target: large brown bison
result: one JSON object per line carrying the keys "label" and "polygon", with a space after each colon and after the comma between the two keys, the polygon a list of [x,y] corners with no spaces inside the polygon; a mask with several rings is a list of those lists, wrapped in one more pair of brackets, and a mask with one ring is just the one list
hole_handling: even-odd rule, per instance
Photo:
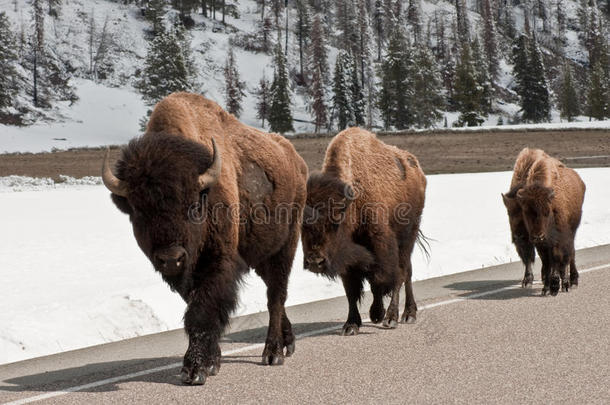
{"label": "large brown bison", "polygon": [[237,303],[237,293],[240,280],[251,266],[266,283],[269,315],[269,328],[262,359],[264,364],[280,364],[295,351],[295,339],[284,306],[287,294],[287,284],[298,240],[306,191],[307,167],[289,142],[279,135],[264,133],[241,123],[213,102],[195,94],[175,93],[156,104],[144,135],[131,141],[123,150],[114,175],[109,167],[107,155],[103,169],[103,180],[118,208],[129,216],[137,242],[162,277],[188,303],[183,322],[190,341],[181,372],[183,382],[189,384],[203,384],[207,376],[217,374],[220,365],[219,339]]}
{"label": "large brown bison", "polygon": [[[310,271],[333,278],[339,276],[342,280],[349,304],[348,318],[342,330],[343,335],[357,334],[362,323],[357,305],[363,293],[363,281],[368,279],[374,298],[370,311],[370,318],[375,324],[383,320],[386,327],[396,327],[399,317],[398,305],[400,288],[404,282],[406,293],[405,309],[400,322],[415,323],[417,307],[414,299],[411,282],[412,271],[411,255],[419,234],[420,219],[424,205],[426,182],[424,174],[415,156],[407,152],[383,143],[373,134],[359,128],[352,128],[338,134],[332,141],[327,149],[322,171],[311,175],[307,184],[307,203],[305,209],[302,237],[304,253],[304,266]],[[392,295],[387,313],[384,308],[383,297],[388,294]]]}
{"label": "large brown bison", "polygon": [[563,290],[568,291],[571,286],[578,286],[578,273],[575,262],[574,238],[581,219],[585,189],[585,185],[576,172],[540,150],[526,148],[519,154],[515,166],[510,191],[502,196],[508,213],[513,242],[525,266],[525,274],[522,283],[523,287],[531,286],[533,282],[532,266],[536,249],[542,261],[543,296],[550,292],[552,296],[559,292],[561,278]]}

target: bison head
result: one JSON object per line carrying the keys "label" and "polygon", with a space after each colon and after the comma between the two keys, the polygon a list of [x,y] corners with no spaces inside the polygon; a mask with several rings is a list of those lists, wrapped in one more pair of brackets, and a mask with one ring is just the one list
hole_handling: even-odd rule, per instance
{"label": "bison head", "polygon": [[140,247],[160,273],[167,279],[180,278],[183,274],[192,272],[207,237],[207,221],[196,220],[206,215],[209,203],[207,195],[212,192],[220,174],[222,162],[220,154],[213,139],[211,151],[201,144],[178,136],[160,133],[147,135],[133,140],[123,149],[121,157],[116,166],[116,177],[112,172],[108,163],[108,152],[104,161],[102,178],[105,185],[112,193],[112,200],[121,211],[129,215],[135,237]]}
{"label": "bison head", "polygon": [[516,199],[522,211],[524,223],[532,241],[538,243],[545,241],[548,237],[550,228],[552,224],[553,220],[552,202],[554,197],[554,189],[538,184],[533,184],[519,190],[516,195]]}
{"label": "bison head", "polygon": [[354,197],[354,192],[351,186],[336,178],[324,173],[315,173],[310,176],[307,185],[307,200],[304,214],[302,236],[304,255],[304,267],[312,272],[325,274],[331,276],[336,275],[337,269],[336,262],[339,256],[345,254],[344,248],[351,239],[346,220],[346,213]]}

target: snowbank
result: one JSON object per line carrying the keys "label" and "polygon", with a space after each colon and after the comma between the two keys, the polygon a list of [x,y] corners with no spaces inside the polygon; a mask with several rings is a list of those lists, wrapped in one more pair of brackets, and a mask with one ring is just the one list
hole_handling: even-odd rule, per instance
{"label": "snowbank", "polygon": [[[136,245],[128,219],[113,206],[104,186],[94,185],[99,179],[76,182],[68,178],[57,186],[49,180],[40,184],[26,178],[14,178],[0,181],[0,221],[3,230],[0,234],[0,324],[0,363],[4,363],[181,327],[184,305],[180,298],[165,285]],[[428,176],[427,205],[424,214],[423,231],[431,240],[431,259],[428,263],[419,250],[414,253],[414,279],[419,280],[517,260],[518,256],[511,244],[507,216],[499,194],[508,188],[511,172]],[[577,239],[577,249],[610,243],[610,190],[607,186],[610,168],[578,170],[588,187],[582,224]],[[302,269],[302,253],[299,248],[290,282],[288,305],[344,295],[341,284],[318,277]],[[261,280],[252,274],[247,278],[241,291],[238,315],[266,310],[265,288]]]}
{"label": "snowbank", "polygon": [[37,124],[27,127],[14,127],[0,124],[0,153],[13,152],[39,152],[87,146],[91,147],[124,144],[140,133],[139,120],[146,115],[147,108],[143,103],[140,95],[126,88],[112,88],[97,84],[89,80],[75,80],[79,100],[72,106],[65,105],[63,109],[68,118],[66,122],[44,123]]}

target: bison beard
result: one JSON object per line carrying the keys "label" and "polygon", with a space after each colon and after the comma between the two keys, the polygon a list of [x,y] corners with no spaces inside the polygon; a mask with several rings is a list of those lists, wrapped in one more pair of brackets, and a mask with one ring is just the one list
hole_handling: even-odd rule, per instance
{"label": "bison beard", "polygon": [[575,235],[581,220],[585,189],[585,185],[576,172],[540,150],[534,150],[526,148],[519,155],[516,162],[510,191],[502,197],[508,213],[513,242],[525,266],[525,273],[522,283],[523,287],[532,286],[534,278],[532,268],[536,250],[542,261],[542,279],[543,283],[542,296],[550,292],[554,297],[559,292],[560,286],[567,292],[569,288],[578,286],[578,273],[575,262],[575,252],[574,243]]}
{"label": "bison beard", "polygon": [[[264,364],[279,365],[295,351],[295,341],[291,326],[284,309],[288,280],[299,236],[299,230],[306,193],[307,168],[290,143],[278,135],[264,133],[242,124],[214,103],[202,97],[185,93],[176,93],[161,101],[153,110],[146,134],[133,140],[124,148],[114,176],[106,159],[103,169],[104,184],[112,193],[112,200],[119,209],[130,216],[135,237],[140,247],[173,290],[178,292],[187,303],[184,324],[189,341],[181,373],[182,382],[189,384],[203,384],[207,377],[219,373],[221,355],[219,340],[236,305],[239,282],[250,267],[266,282],[270,321],[262,360]],[[292,210],[282,217],[270,215],[262,222],[254,221],[248,208],[262,204],[271,214],[288,205]]]}
{"label": "bison beard", "polygon": [[[362,322],[358,307],[363,291],[363,281],[368,279],[374,299],[370,311],[370,318],[375,323],[383,322],[385,327],[396,328],[399,318],[398,304],[400,288],[404,283],[406,294],[405,310],[400,320],[407,323],[415,322],[417,308],[412,291],[411,278],[412,273],[411,254],[419,235],[419,224],[424,204],[426,180],[416,158],[409,153],[384,144],[369,132],[353,127],[337,135],[328,147],[322,172],[311,174],[307,184],[307,197],[302,236],[305,259],[304,266],[310,271],[333,278],[338,276],[342,279],[349,305],[348,317],[342,331],[343,335],[357,335]],[[391,293],[391,302],[386,312],[383,303],[383,297]],[[402,212],[406,204],[408,210]]]}

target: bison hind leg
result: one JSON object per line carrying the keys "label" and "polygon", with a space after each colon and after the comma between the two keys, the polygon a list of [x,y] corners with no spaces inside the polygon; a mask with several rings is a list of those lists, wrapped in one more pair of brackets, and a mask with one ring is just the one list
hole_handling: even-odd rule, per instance
{"label": "bison hind leg", "polygon": [[298,238],[298,234],[295,230],[290,240],[273,256],[265,260],[255,268],[256,273],[262,278],[267,287],[267,303],[269,314],[269,326],[264,350],[262,356],[262,365],[283,365],[285,356],[291,356],[295,350],[295,337],[292,330],[292,326],[285,312],[285,303],[287,296],[287,286]]}
{"label": "bison hind leg", "polygon": [[573,256],[570,265],[570,286],[575,289],[578,285],[579,274],[577,269],[576,266],[574,257]]}
{"label": "bison hind leg", "polygon": [[384,307],[383,298],[385,294],[379,286],[375,284],[371,284],[371,290],[373,294],[373,304],[372,302],[369,312],[370,321],[376,324],[381,322],[384,318],[386,312]]}

